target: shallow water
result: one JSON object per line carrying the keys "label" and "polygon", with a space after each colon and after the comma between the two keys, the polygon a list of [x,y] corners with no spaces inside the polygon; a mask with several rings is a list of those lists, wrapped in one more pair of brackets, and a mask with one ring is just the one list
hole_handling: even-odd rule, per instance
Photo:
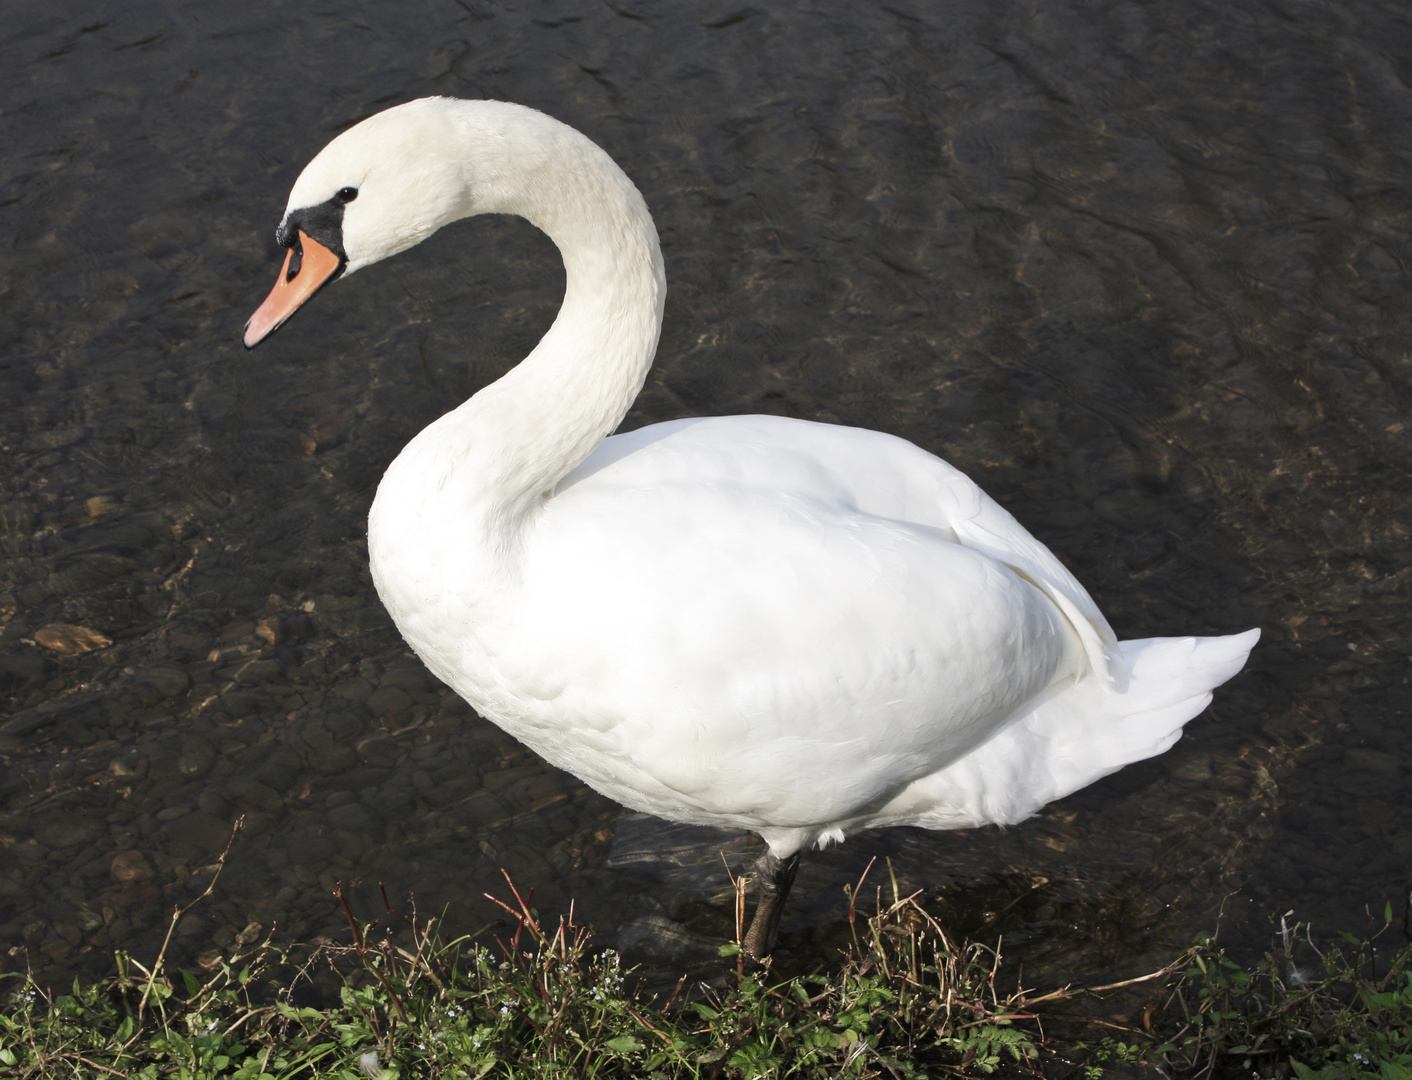
{"label": "shallow water", "polygon": [[278,265],[272,235],[297,170],[339,129],[389,104],[428,94],[508,98],[544,109],[591,135],[634,177],[658,219],[671,289],[659,361],[626,426],[696,414],[766,412],[885,429],[966,469],[1075,570],[1124,636],[1266,630],[1251,663],[1167,756],[1127,769],[1008,831],[873,833],[807,859],[785,923],[784,954],[806,963],[831,940],[868,858],[887,855],[903,885],[942,890],[957,919],[1004,929],[1032,973],[1134,972],[1216,918],[1289,909],[1327,929],[1361,927],[1363,906],[1401,900],[1412,850],[1407,782],[1409,516],[1412,17],[1396,3],[903,3],[889,5],[537,4],[522,13],[486,3],[288,5],[19,3],[0,9],[0,449],[3,813],[0,819],[0,963],[55,980],[110,971],[115,946],[154,956],[173,904],[197,895],[238,814],[247,822],[214,895],[180,924],[172,959],[206,965],[254,932],[303,941],[345,930],[329,890],[341,878],[369,916],[379,880],[466,931],[495,917],[480,895],[508,869],[548,913],[568,906],[662,973],[710,954],[732,919],[721,849],[739,867],[759,842],[629,816],[472,716],[410,657],[377,601],[367,575],[363,520],[380,472],[413,433],[522,357],[553,317],[563,277],[549,242],[522,222],[464,221],[414,252],[337,284],[254,355],[237,338]]}

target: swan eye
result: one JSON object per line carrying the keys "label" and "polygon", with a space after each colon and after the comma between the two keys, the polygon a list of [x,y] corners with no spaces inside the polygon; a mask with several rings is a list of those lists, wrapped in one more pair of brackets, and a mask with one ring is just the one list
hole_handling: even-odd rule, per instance
{"label": "swan eye", "polygon": [[358,195],[358,189],[350,186],[340,189],[335,196],[335,200],[342,205],[346,205],[356,199]]}

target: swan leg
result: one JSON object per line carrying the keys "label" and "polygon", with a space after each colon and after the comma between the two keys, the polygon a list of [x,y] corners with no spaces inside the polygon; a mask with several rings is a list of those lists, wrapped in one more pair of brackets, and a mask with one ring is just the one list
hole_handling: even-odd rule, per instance
{"label": "swan leg", "polygon": [[781,915],[799,865],[798,852],[782,860],[767,851],[756,863],[754,872],[762,894],[743,944],[744,951],[752,959],[762,961],[770,955],[776,942]]}

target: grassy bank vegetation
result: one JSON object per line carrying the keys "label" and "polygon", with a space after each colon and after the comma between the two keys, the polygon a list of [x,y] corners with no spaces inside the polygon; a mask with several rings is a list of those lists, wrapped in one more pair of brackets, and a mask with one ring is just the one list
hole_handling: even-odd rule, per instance
{"label": "grassy bank vegetation", "polygon": [[[1278,918],[1269,952],[1253,966],[1240,966],[1212,938],[1201,938],[1163,970],[1116,986],[1038,990],[1021,988],[994,947],[951,938],[918,897],[879,888],[851,914],[852,944],[830,972],[783,979],[747,965],[735,946],[724,946],[721,977],[656,996],[637,989],[632,972],[570,917],[543,921],[507,877],[506,927],[488,942],[450,939],[395,912],[403,944],[352,917],[348,944],[320,947],[297,972],[268,940],[231,959],[204,981],[184,972],[169,978],[160,958],[149,968],[120,953],[116,979],[53,996],[25,976],[10,976],[0,1016],[0,1060],[7,1075],[24,1078],[97,1077],[268,1080],[302,1077],[670,1078],[840,1077],[897,1080],[942,1076],[1047,1076],[1096,1080],[1103,1075],[1412,1079],[1412,951],[1392,941],[1401,937],[1390,907],[1376,933],[1318,946],[1303,927]],[[344,980],[340,1003],[323,1011],[297,1005],[292,990],[315,964],[331,964]],[[1141,997],[1132,1027],[1085,1019],[1082,1004],[1116,992]]]}

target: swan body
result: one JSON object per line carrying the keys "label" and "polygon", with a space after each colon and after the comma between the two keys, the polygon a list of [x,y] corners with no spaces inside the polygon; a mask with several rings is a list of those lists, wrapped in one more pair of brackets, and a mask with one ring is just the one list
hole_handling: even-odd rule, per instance
{"label": "swan body", "polygon": [[657,345],[666,288],[654,224],[638,191],[602,150],[576,131],[534,110],[504,103],[425,98],[378,114],[338,136],[299,176],[278,236],[291,253],[277,288],[246,328],[247,346],[269,333],[328,280],[409,247],[453,219],[485,212],[522,214],[557,242],[566,266],[566,299],[550,331],[519,366],[420,432],[386,471],[369,515],[369,554],[377,590],[404,637],[431,670],[480,712],[555,764],[624,805],[674,820],[757,829],[777,859],[870,826],[964,827],[1015,822],[1113,770],[1168,749],[1218,686],[1242,668],[1259,630],[1226,637],[1118,641],[1090,596],[1054,556],[959,470],[889,434],[766,416],[681,419],[610,437],[641,387]]}

